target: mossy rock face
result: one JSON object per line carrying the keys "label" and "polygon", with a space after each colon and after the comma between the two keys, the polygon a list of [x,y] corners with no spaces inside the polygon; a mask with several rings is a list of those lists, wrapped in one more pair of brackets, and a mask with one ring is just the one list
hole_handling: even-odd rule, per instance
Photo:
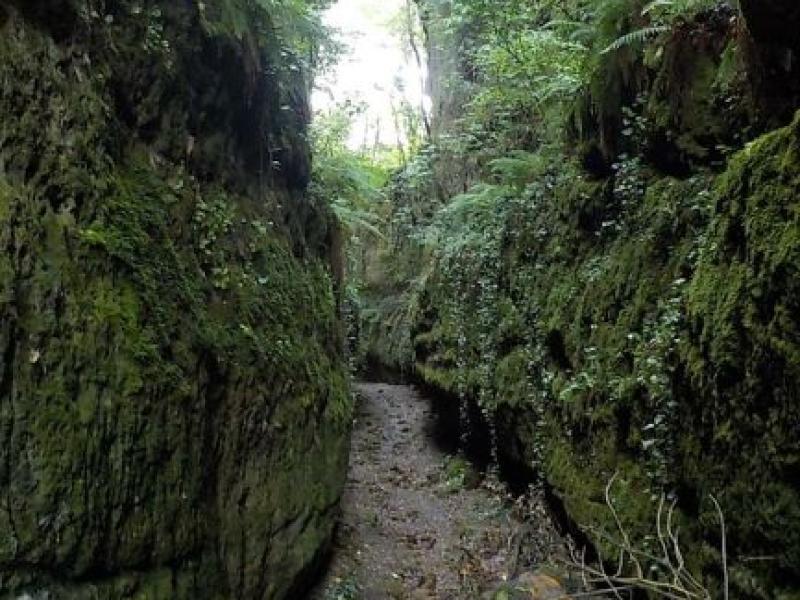
{"label": "mossy rock face", "polygon": [[800,37],[796,34],[800,26],[800,5],[790,0],[741,0],[740,5],[745,24],[746,38],[748,42],[749,76],[754,87],[757,91],[760,108],[766,114],[769,123],[786,124],[800,104],[800,65],[796,59],[800,50]]}
{"label": "mossy rock face", "polygon": [[[624,49],[599,55],[592,80],[578,97],[573,109],[572,137],[577,140],[576,149],[588,170],[606,177],[620,154],[640,154],[665,174],[684,178],[703,168],[722,170],[730,153],[764,133],[789,123],[800,101],[800,87],[797,62],[793,57],[800,51],[794,36],[797,7],[785,8],[786,18],[779,28],[775,25],[774,16],[781,13],[778,2],[754,3],[745,16],[725,2],[675,21],[670,29],[654,39],[644,50]],[[792,31],[789,42],[783,32]]]}
{"label": "mossy rock face", "polygon": [[[797,473],[800,462],[800,379],[797,326],[800,165],[800,115],[788,126],[797,107],[795,38],[769,38],[776,7],[785,5],[787,20],[794,19],[795,9],[779,1],[741,4],[747,22],[765,18],[764,36],[725,4],[679,20],[638,55],[632,51],[600,54],[596,80],[570,117],[580,121],[582,164],[569,158],[570,149],[536,149],[543,168],[524,189],[492,195],[492,205],[461,229],[443,229],[430,258],[422,262],[409,323],[384,321],[387,334],[411,336],[409,360],[418,378],[453,401],[479,405],[494,422],[501,466],[513,477],[542,477],[570,520],[589,531],[619,532],[605,499],[606,484],[614,477],[613,501],[624,528],[647,549],[654,539],[659,497],[677,498],[675,513],[687,566],[709,589],[712,597],[721,597],[720,521],[711,496],[718,500],[725,516],[732,598],[796,598],[800,592],[800,490]],[[602,558],[616,560],[615,545],[601,538],[596,544]],[[407,201],[420,187],[409,186]],[[447,170],[447,157],[436,168]]]}
{"label": "mossy rock face", "polygon": [[[237,31],[191,4],[119,2],[104,16],[77,0],[63,3],[0,3],[5,20],[0,41],[0,108],[5,116],[0,127],[0,410],[0,593],[44,593],[67,598],[280,598],[292,592],[328,544],[346,469],[351,405],[341,353],[341,336],[327,250],[331,219],[325,211],[309,204],[303,192],[308,162],[302,118],[303,86],[275,48],[252,45],[253,32]],[[283,141],[279,170],[259,165],[262,139]],[[268,27],[269,14],[252,13],[251,27]],[[63,13],[74,20],[64,31]],[[281,106],[298,108],[288,116]]]}
{"label": "mossy rock face", "polygon": [[664,172],[685,175],[700,166],[719,166],[724,164],[726,150],[739,147],[753,136],[759,120],[751,87],[746,76],[746,56],[739,39],[737,20],[734,11],[721,6],[698,15],[692,21],[679,24],[669,35],[669,39],[661,46],[648,52],[647,60],[654,72],[643,111],[647,136],[646,157]]}
{"label": "mossy rock face", "polygon": [[[704,173],[685,179],[669,178],[640,162],[626,164],[613,182],[592,181],[567,161],[553,166],[552,176],[528,189],[529,199],[496,208],[501,247],[489,252],[490,243],[480,235],[460,249],[456,261],[439,260],[426,282],[414,331],[418,377],[452,397],[471,397],[496,418],[500,455],[515,472],[538,471],[549,483],[571,519],[584,527],[615,531],[616,526],[606,506],[605,486],[616,473],[612,496],[627,533],[644,543],[654,532],[658,498],[663,491],[676,493],[686,564],[715,591],[720,582],[719,521],[710,496],[717,498],[726,516],[731,571],[737,598],[766,598],[795,593],[800,585],[797,551],[800,520],[797,482],[800,418],[797,290],[800,240],[797,201],[800,184],[800,118],[792,126],[761,137],[730,160],[723,174]],[[614,545],[599,542],[601,555],[614,560]],[[772,556],[770,561],[749,561],[749,556]]]}
{"label": "mossy rock face", "polygon": [[706,432],[699,445],[684,443],[685,473],[691,484],[710,493],[719,488],[720,501],[727,505],[734,543],[746,545],[756,552],[773,552],[773,571],[796,583],[800,577],[800,491],[797,484],[797,468],[800,463],[800,396],[797,385],[800,380],[799,272],[800,266],[800,114],[790,127],[762,137],[733,159],[717,186],[716,216],[709,231],[708,241],[687,295],[687,324],[692,340],[680,353],[687,378],[697,391],[686,423],[702,423]]}

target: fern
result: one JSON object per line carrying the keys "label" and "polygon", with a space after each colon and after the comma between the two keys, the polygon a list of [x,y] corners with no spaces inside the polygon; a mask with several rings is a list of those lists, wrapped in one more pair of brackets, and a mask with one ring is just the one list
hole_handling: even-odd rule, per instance
{"label": "fern", "polygon": [[439,210],[436,216],[435,234],[444,233],[446,238],[459,244],[467,243],[476,236],[482,235],[485,225],[490,221],[503,200],[514,196],[514,189],[509,186],[484,183],[475,184],[468,192],[456,196],[443,208]]}
{"label": "fern", "polygon": [[710,8],[716,4],[718,0],[653,0],[644,7],[640,13],[644,16],[661,11],[668,18]]}
{"label": "fern", "polygon": [[648,19],[652,25],[631,32],[618,38],[603,50],[600,54],[605,54],[616,51],[624,47],[642,44],[657,36],[669,31],[676,18],[681,17],[686,18],[690,15],[714,6],[717,0],[652,0],[644,6],[640,12],[641,16]]}
{"label": "fern", "polygon": [[520,189],[531,183],[542,170],[542,161],[540,155],[524,151],[514,151],[507,156],[493,160],[489,164],[492,173],[504,184]]}
{"label": "fern", "polygon": [[591,24],[579,21],[560,19],[555,19],[548,22],[543,29],[546,31],[552,31],[571,43],[578,44],[585,47],[591,40],[595,34],[595,29]]}
{"label": "fern", "polygon": [[604,49],[600,54],[607,54],[629,46],[642,44],[660,35],[669,31],[671,27],[664,25],[657,25],[640,29],[621,36]]}
{"label": "fern", "polygon": [[380,219],[373,213],[366,210],[358,209],[348,206],[346,199],[338,199],[330,204],[340,224],[352,235],[356,235],[360,231],[365,233],[376,239],[383,240],[386,238],[379,228],[381,224]]}
{"label": "fern", "polygon": [[641,13],[643,16],[649,14],[655,10],[662,7],[671,7],[675,6],[675,0],[654,0],[649,3],[642,9]]}

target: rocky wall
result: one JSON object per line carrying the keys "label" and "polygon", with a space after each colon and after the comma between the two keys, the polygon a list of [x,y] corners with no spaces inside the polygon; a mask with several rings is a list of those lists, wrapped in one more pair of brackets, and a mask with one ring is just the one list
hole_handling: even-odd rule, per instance
{"label": "rocky wall", "polygon": [[305,197],[309,157],[304,137],[308,86],[281,46],[269,14],[252,3],[49,1],[0,3],[0,299],[0,594],[25,592],[39,598],[281,598],[304,583],[329,541],[346,470],[351,405],[341,353],[341,334],[330,270],[331,217]]}

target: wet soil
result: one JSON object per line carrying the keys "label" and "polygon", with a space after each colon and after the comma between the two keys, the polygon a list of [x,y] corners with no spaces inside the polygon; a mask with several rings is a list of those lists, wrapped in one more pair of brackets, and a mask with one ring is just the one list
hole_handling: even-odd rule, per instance
{"label": "wet soil", "polygon": [[564,547],[542,503],[535,495],[513,497],[492,473],[480,473],[469,463],[455,454],[452,442],[438,427],[429,402],[413,386],[366,383],[358,385],[359,409],[353,435],[350,472],[342,504],[342,515],[329,570],[319,589],[311,595],[312,600],[453,599],[494,598],[493,590],[522,573],[531,573]]}

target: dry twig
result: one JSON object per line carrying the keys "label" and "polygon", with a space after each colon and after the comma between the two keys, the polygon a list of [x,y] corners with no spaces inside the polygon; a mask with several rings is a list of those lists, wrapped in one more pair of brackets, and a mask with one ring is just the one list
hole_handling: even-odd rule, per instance
{"label": "dry twig", "polygon": [[[711,600],[711,594],[695,576],[687,569],[679,541],[679,531],[674,522],[677,501],[672,501],[667,507],[665,496],[660,498],[656,516],[656,536],[663,556],[656,556],[644,549],[635,546],[612,501],[612,487],[619,476],[616,472],[609,481],[605,489],[605,500],[617,529],[617,538],[601,532],[595,532],[598,536],[619,549],[615,573],[609,573],[602,561],[596,566],[587,564],[585,548],[579,553],[572,549],[570,566],[578,570],[587,588],[603,586],[602,594],[623,600],[622,592],[630,594],[636,589],[649,591],[660,597],[676,600]],[[729,599],[729,589],[727,555],[727,543],[724,516],[717,499],[711,496],[720,519],[724,600]],[[665,574],[657,579],[645,573],[660,572]],[[646,571],[644,565],[648,565],[650,570]]]}

